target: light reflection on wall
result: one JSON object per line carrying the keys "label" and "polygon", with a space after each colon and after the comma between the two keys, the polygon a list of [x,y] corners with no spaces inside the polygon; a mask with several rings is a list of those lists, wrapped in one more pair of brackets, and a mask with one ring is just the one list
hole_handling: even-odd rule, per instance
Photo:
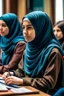
{"label": "light reflection on wall", "polygon": [[63,0],[55,0],[55,20],[56,22],[60,20],[63,20]]}
{"label": "light reflection on wall", "polygon": [[0,0],[0,17],[2,14],[2,0]]}

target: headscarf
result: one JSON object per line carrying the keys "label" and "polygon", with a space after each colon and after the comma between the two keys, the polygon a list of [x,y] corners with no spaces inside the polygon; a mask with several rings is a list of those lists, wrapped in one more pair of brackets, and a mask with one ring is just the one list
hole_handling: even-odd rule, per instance
{"label": "headscarf", "polygon": [[9,29],[9,31],[8,35],[4,36],[0,36],[0,47],[2,50],[2,63],[3,65],[7,65],[11,59],[11,58],[13,54],[14,49],[16,45],[19,41],[24,41],[24,37],[23,37],[21,25],[17,16],[18,15],[16,15],[13,13],[6,13],[8,14],[3,14],[0,18],[0,20],[3,20],[7,25]]}
{"label": "headscarf", "polygon": [[27,74],[32,77],[38,77],[39,73],[45,69],[45,67],[47,64],[46,62],[53,48],[58,48],[58,49],[61,53],[62,55],[63,53],[63,52],[60,45],[59,44],[54,34],[52,24],[50,19],[48,15],[44,12],[39,11],[36,11],[29,13],[23,17],[22,22],[23,22],[25,18],[29,18],[28,19],[31,23],[35,30],[36,36],[34,40],[30,42],[29,41],[26,45],[26,49],[24,61],[24,69],[26,73]]}

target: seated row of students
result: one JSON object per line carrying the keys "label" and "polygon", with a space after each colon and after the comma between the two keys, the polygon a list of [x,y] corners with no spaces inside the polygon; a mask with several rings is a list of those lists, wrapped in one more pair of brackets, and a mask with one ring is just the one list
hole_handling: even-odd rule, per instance
{"label": "seated row of students", "polygon": [[[25,85],[29,85],[38,89],[47,93],[51,94],[55,92],[56,90],[57,89],[62,85],[59,83],[61,78],[60,76],[60,72],[61,66],[63,60],[62,57],[64,54],[62,49],[59,43],[54,34],[52,24],[50,19],[48,15],[44,12],[39,11],[35,11],[30,13],[29,13],[23,17],[22,22],[22,30],[20,35],[19,30],[21,29],[17,30],[18,26],[18,25],[16,27],[16,23],[17,24],[19,24],[15,22],[15,19],[13,24],[12,24],[10,20],[10,22],[8,21],[9,22],[9,26],[7,22],[5,22],[9,19],[6,19],[6,21],[1,17],[0,18],[0,25],[2,25],[4,24],[1,24],[1,20],[3,20],[8,28],[10,30],[10,27],[13,28],[13,26],[16,28],[17,34],[15,35],[10,35],[13,37],[18,35],[19,33],[19,37],[23,38],[23,36],[24,36],[26,44],[26,49],[25,46],[24,39],[19,40],[22,41],[24,46],[25,47],[18,49],[19,55],[21,55],[21,59],[22,58],[22,54],[23,54],[25,48],[24,61],[18,64],[18,69],[16,71],[12,71],[11,69],[10,74],[13,76],[8,76],[9,74],[10,73],[6,72],[3,74],[3,78],[4,78],[6,84],[10,84]],[[10,45],[14,44],[15,46],[17,39],[16,41],[16,37],[15,39],[11,39],[10,42],[11,43]],[[6,38],[5,40],[7,41],[11,37],[7,35],[8,36],[0,36]],[[21,49],[23,51],[20,53],[20,49]],[[14,30],[12,30],[10,32],[12,31],[12,34]],[[11,41],[14,41],[12,44]],[[15,50],[12,52],[9,53],[13,53]],[[7,15],[3,15],[4,17]],[[23,34],[22,36],[22,32],[23,30]],[[15,57],[16,59],[19,57]],[[10,18],[12,17],[10,16],[9,16]],[[17,60],[16,62],[18,63]],[[4,68],[6,67],[5,65]],[[18,20],[17,22],[19,22]],[[14,25],[15,23],[15,26]],[[15,34],[15,31],[14,33]],[[8,42],[7,43],[8,45]],[[17,56],[17,53],[16,54]],[[13,61],[13,58],[12,59]]]}

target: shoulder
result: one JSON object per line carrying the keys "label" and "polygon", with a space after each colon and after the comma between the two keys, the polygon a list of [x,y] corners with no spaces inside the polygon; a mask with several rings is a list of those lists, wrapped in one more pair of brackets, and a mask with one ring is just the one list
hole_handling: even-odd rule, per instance
{"label": "shoulder", "polygon": [[22,44],[26,45],[26,42],[22,41],[19,42],[15,45],[24,45]]}
{"label": "shoulder", "polygon": [[16,50],[25,50],[26,46],[26,43],[23,41],[21,41],[17,43],[15,49]]}
{"label": "shoulder", "polygon": [[62,58],[62,56],[60,52],[57,48],[53,48],[49,56],[50,57],[57,57]]}
{"label": "shoulder", "polygon": [[53,48],[51,52],[52,55],[53,53],[61,55],[60,51],[56,48]]}
{"label": "shoulder", "polygon": [[25,46],[26,48],[26,42],[22,41],[21,41],[17,43],[16,46],[16,47]]}

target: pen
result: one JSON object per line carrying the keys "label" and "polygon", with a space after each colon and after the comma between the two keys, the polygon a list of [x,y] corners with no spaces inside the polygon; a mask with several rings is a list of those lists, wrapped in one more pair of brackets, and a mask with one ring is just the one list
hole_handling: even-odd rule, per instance
{"label": "pen", "polygon": [[8,75],[11,76],[11,74],[8,68]]}

